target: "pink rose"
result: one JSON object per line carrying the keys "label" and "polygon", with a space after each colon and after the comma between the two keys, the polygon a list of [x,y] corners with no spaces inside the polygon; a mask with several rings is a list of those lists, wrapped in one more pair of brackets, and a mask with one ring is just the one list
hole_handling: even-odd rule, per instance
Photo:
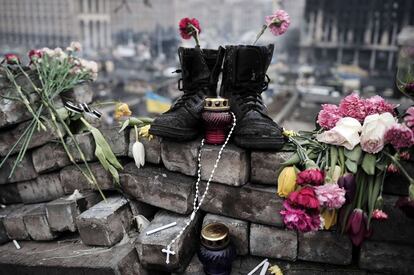
{"label": "pink rose", "polygon": [[390,127],[395,123],[395,119],[392,114],[387,112],[388,113],[370,115],[366,117],[362,128],[361,141],[361,147],[363,151],[373,154],[380,152],[383,148],[385,143],[385,137],[384,139],[385,134]]}

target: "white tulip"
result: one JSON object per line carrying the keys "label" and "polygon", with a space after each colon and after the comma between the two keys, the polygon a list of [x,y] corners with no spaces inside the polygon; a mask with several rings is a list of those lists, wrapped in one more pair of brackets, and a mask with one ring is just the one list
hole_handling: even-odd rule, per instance
{"label": "white tulip", "polygon": [[137,167],[138,168],[145,165],[145,150],[144,146],[141,142],[137,141],[133,144],[132,149],[132,151],[134,160]]}

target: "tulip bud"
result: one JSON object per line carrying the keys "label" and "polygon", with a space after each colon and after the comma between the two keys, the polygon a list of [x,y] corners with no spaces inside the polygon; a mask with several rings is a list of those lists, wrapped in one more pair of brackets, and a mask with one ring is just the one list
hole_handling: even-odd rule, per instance
{"label": "tulip bud", "polygon": [[374,208],[377,209],[382,209],[384,204],[384,201],[382,196],[381,195],[377,198]]}
{"label": "tulip bud", "polygon": [[296,171],[295,167],[291,166],[284,168],[279,175],[278,180],[278,195],[281,197],[286,197],[292,192],[296,189]]}
{"label": "tulip bud", "polygon": [[339,187],[344,188],[346,191],[346,196],[345,194],[346,200],[347,202],[351,202],[354,198],[356,190],[356,183],[354,175],[349,173],[350,174],[346,174],[338,179],[338,183]]}

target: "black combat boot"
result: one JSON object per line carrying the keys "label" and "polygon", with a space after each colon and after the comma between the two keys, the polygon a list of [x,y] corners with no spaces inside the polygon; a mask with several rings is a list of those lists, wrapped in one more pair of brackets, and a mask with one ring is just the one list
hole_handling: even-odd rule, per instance
{"label": "black combat boot", "polygon": [[285,141],[282,134],[282,130],[267,114],[267,109],[262,100],[261,93],[267,89],[269,79],[266,74],[267,69],[271,61],[273,53],[274,45],[264,46],[226,46],[226,52],[224,62],[223,78],[220,95],[229,99],[232,112],[236,114],[237,122],[234,132],[234,141],[240,147],[252,149],[275,150],[279,149],[283,146]]}
{"label": "black combat boot", "polygon": [[181,64],[181,70],[182,78],[178,81],[178,86],[184,93],[174,104],[170,109],[154,120],[150,128],[150,134],[182,141],[195,139],[198,135],[201,129],[200,124],[201,112],[203,108],[205,97],[217,97],[217,83],[224,57],[224,48],[220,47],[218,50],[214,50],[191,48],[186,48],[180,47],[178,50],[179,59]]}

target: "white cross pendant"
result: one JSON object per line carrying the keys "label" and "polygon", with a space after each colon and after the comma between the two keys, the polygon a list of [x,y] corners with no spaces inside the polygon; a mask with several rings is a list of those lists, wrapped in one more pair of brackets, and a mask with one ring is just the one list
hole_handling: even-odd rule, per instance
{"label": "white cross pendant", "polygon": [[162,249],[162,252],[165,253],[166,253],[166,263],[169,264],[170,262],[170,255],[175,255],[175,252],[171,250],[171,248],[169,244],[166,249]]}

